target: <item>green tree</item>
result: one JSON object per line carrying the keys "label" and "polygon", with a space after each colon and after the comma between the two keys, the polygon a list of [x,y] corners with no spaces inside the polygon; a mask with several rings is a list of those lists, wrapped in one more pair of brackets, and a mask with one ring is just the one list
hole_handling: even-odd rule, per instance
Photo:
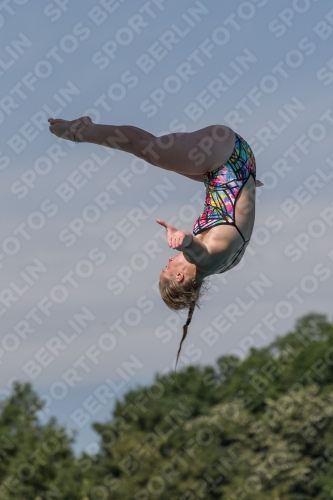
{"label": "green tree", "polygon": [[12,393],[8,399],[0,404],[0,500],[25,500],[48,500],[52,498],[60,498],[66,500],[81,499],[81,491],[82,475],[79,468],[74,465],[74,456],[71,447],[74,438],[68,436],[65,429],[57,424],[56,419],[51,418],[45,426],[41,425],[37,415],[42,406],[37,395],[32,389],[30,384],[15,383]]}
{"label": "green tree", "polygon": [[153,383],[148,387],[138,387],[126,394],[123,401],[118,401],[112,419],[104,424],[93,424],[100,437],[101,449],[91,470],[91,480],[94,484],[92,474],[98,470],[97,484],[104,485],[104,498],[145,500],[149,498],[193,500],[198,498],[232,500],[236,498],[261,500],[269,498],[276,500],[328,500],[333,492],[332,467],[329,447],[333,437],[332,421],[333,401],[332,371],[333,363],[333,328],[324,315],[310,313],[297,321],[294,330],[261,349],[251,349],[246,359],[242,361],[234,356],[221,356],[214,366],[189,366],[177,374],[178,385],[172,376],[157,374]]}
{"label": "green tree", "polygon": [[127,393],[122,401],[118,400],[109,421],[93,424],[100,437],[100,451],[94,455],[82,454],[75,458],[71,447],[75,439],[52,418],[43,426],[38,419],[38,412],[43,406],[29,384],[15,384],[11,396],[0,405],[0,500],[50,500],[56,498],[76,500],[199,500],[251,500],[328,500],[333,498],[333,325],[327,322],[326,316],[312,312],[297,320],[294,330],[261,349],[252,348],[244,361],[229,355],[219,357],[214,366],[186,366],[177,376],[156,374],[153,383],[147,387],[138,386]]}

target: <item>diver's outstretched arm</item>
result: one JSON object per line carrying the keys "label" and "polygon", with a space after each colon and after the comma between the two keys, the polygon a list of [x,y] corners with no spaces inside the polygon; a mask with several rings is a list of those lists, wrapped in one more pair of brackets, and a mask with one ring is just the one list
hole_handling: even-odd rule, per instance
{"label": "diver's outstretched arm", "polygon": [[182,251],[187,261],[196,265],[199,271],[210,262],[211,256],[207,246],[198,238],[187,230],[179,230],[174,226],[161,219],[156,219],[156,222],[165,227],[167,232],[167,240],[169,247],[177,250]]}

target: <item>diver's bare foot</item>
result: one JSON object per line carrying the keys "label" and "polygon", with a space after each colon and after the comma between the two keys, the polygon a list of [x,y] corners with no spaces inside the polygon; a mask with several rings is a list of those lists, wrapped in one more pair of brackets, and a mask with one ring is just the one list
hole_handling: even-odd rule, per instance
{"label": "diver's bare foot", "polygon": [[70,121],[61,119],[57,119],[49,118],[48,121],[50,124],[49,130],[54,134],[60,138],[72,141],[79,142],[84,142],[84,132],[87,127],[93,125],[91,118],[87,116],[86,116]]}

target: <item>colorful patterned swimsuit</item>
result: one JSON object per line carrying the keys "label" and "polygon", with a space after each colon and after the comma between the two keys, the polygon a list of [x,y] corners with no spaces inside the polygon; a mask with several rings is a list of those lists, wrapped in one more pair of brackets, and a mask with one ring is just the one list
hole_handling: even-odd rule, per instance
{"label": "colorful patterned swimsuit", "polygon": [[211,172],[207,172],[204,182],[206,189],[206,196],[204,210],[195,223],[193,227],[193,234],[195,235],[215,226],[222,224],[234,225],[244,241],[242,245],[226,268],[217,273],[222,273],[228,270],[236,260],[242,251],[244,247],[250,240],[246,240],[237,226],[235,222],[235,209],[237,200],[241,190],[251,175],[256,182],[256,165],[254,155],[248,143],[240,135],[236,134],[236,138],[235,147],[230,158],[225,164]]}

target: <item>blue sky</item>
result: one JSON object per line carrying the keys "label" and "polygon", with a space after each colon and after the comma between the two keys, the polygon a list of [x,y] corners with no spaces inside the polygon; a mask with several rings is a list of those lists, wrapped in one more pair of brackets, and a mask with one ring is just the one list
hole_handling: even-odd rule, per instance
{"label": "blue sky", "polygon": [[[333,155],[332,144],[333,118],[332,6],[323,0],[224,2],[212,1],[80,2],[60,0],[35,6],[30,0],[21,5],[12,0],[0,12],[1,39],[0,62],[1,79],[0,122],[2,137],[0,152],[1,195],[1,343],[0,347],[1,393],[5,397],[13,379],[29,380],[48,404],[41,419],[54,415],[67,426],[78,431],[76,451],[96,449],[96,435],[90,428],[91,422],[109,419],[116,400],[131,388],[152,383],[156,372],[169,372],[174,365],[184,317],[168,310],[156,292],[157,279],[171,252],[155,219],[161,218],[189,231],[203,207],[204,185],[145,163],[131,155],[90,144],[73,145],[50,134],[46,120],[49,116],[73,119],[88,113],[97,124],[134,125],[157,135],[179,130],[191,132],[211,124],[228,123],[252,145],[257,157],[257,178],[266,184],[257,190],[256,220],[251,242],[241,263],[229,273],[212,277],[212,287],[201,310],[196,310],[178,365],[214,363],[218,356],[232,352],[244,357],[251,345],[261,347],[291,329],[298,317],[313,311],[331,315],[331,285],[333,266],[331,250]],[[103,207],[98,203],[106,190],[113,201]],[[124,241],[112,249],[114,231]]]}

